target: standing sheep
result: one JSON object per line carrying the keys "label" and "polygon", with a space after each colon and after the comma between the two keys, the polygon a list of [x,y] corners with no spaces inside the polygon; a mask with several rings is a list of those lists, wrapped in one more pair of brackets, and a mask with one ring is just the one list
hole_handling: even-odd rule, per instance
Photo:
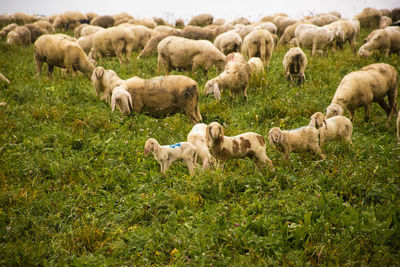
{"label": "standing sheep", "polygon": [[384,53],[386,57],[391,53],[400,54],[400,27],[395,26],[391,26],[384,29],[379,29],[374,31],[367,37],[366,42],[363,46],[361,46],[358,52],[358,55],[367,57],[371,55],[373,51],[377,50],[385,52]]}
{"label": "standing sheep", "polygon": [[[96,32],[93,41],[93,47],[88,56],[96,60],[104,56],[117,56],[121,65],[124,61],[128,63],[130,60],[131,53],[135,42],[135,38],[132,32],[124,27],[118,26],[109,28]],[[125,58],[124,60],[123,54],[125,54]]]}
{"label": "standing sheep", "polygon": [[335,36],[340,38],[336,38],[336,45],[342,50],[343,50],[343,46],[347,41],[350,45],[353,53],[355,54],[356,52],[356,32],[353,26],[352,22],[346,19],[342,19],[331,23],[330,24],[325,26],[325,28],[329,29],[335,32]]}
{"label": "standing sheep", "polygon": [[206,95],[213,93],[215,98],[219,100],[221,97],[220,87],[222,89],[228,89],[231,97],[232,97],[232,93],[238,94],[243,92],[244,99],[247,101],[247,87],[251,74],[249,65],[244,58],[242,54],[238,53],[232,53],[227,56],[227,62],[225,66],[225,70],[218,76],[210,80],[206,83],[204,91]]}
{"label": "standing sheep", "polygon": [[214,17],[210,14],[200,14],[191,18],[191,19],[188,24],[188,25],[204,27],[204,26],[211,25],[213,22]]}
{"label": "standing sheep", "polygon": [[126,24],[125,23],[120,25],[125,27],[129,29],[133,34],[134,35],[135,43],[133,47],[133,51],[138,51],[142,50],[150,39],[152,34],[152,31],[148,28],[142,25],[138,25]]}
{"label": "standing sheep", "polygon": [[164,67],[164,71],[168,74],[171,68],[172,67],[178,69],[180,68],[185,69],[191,68],[193,72],[200,67],[207,69],[215,65],[220,70],[224,68],[226,60],[226,56],[215,47],[210,41],[202,40],[192,40],[180,37],[170,36],[163,39],[158,45],[158,68],[160,72],[162,66]]}
{"label": "standing sheep", "polygon": [[254,57],[260,57],[263,62],[264,66],[268,66],[271,58],[274,47],[274,41],[272,36],[270,32],[265,30],[257,30],[250,33],[244,38],[242,46],[242,53],[249,58]]}
{"label": "standing sheep", "polygon": [[98,26],[103,27],[101,28],[106,28],[113,27],[115,22],[114,18],[113,17],[108,15],[103,15],[105,16],[99,16],[95,18],[91,21],[91,25]]}
{"label": "standing sheep", "polygon": [[347,118],[341,115],[332,117],[328,119],[320,112],[316,112],[311,116],[309,126],[316,128],[319,132],[320,143],[321,145],[328,141],[336,140],[338,137],[342,138],[350,144],[352,144],[351,140],[353,128],[352,122]]}
{"label": "standing sheep", "polygon": [[19,25],[15,23],[10,23],[12,24],[9,24],[3,27],[0,32],[0,38],[2,38],[6,37],[8,33],[14,29],[19,26]]}
{"label": "standing sheep", "polygon": [[194,125],[192,129],[189,133],[187,137],[187,140],[197,148],[198,156],[201,158],[203,163],[202,166],[206,170],[215,160],[210,153],[207,144],[206,137],[206,133],[207,125],[203,123],[197,123],[199,124]]}
{"label": "standing sheep", "polygon": [[302,84],[305,80],[305,75],[304,73],[307,66],[307,58],[305,54],[302,50],[302,49],[298,47],[293,47],[295,48],[290,48],[288,52],[285,55],[283,60],[283,64],[285,72],[285,75],[287,79],[293,81],[296,77],[298,80],[299,84]]}
{"label": "standing sheep", "polygon": [[176,30],[173,31],[167,32],[165,32],[160,34],[156,36],[151,37],[146,44],[142,50],[139,54],[137,58],[142,58],[148,56],[152,53],[157,53],[157,48],[159,43],[165,38],[169,36],[181,36],[181,35],[180,31]]}
{"label": "standing sheep", "polygon": [[249,59],[248,62],[250,69],[251,76],[259,76],[261,77],[264,73],[264,66],[261,59],[258,57],[253,57]]}
{"label": "standing sheep", "polygon": [[7,34],[7,43],[11,45],[18,45],[29,46],[31,42],[31,38],[29,29],[27,27],[23,26],[19,26],[15,28]]}
{"label": "standing sheep", "polygon": [[317,52],[323,54],[324,52],[334,39],[336,34],[331,30],[326,28],[316,26],[312,24],[301,24],[297,26],[295,32],[295,36],[297,40],[299,46],[305,48],[312,48],[311,57],[313,57]]}
{"label": "standing sheep", "polygon": [[221,34],[217,36],[214,42],[215,47],[219,49],[220,51],[226,55],[232,52],[241,52],[242,40],[240,36],[240,35],[235,32],[231,30]]}
{"label": "standing sheep", "polygon": [[[397,102],[396,104],[398,76],[397,71],[391,65],[383,63],[376,63],[364,67],[357,71],[351,72],[344,77],[338,87],[330,105],[327,108],[327,118],[339,115],[342,115],[346,108],[349,112],[349,119],[353,121],[355,109],[364,106],[365,110],[365,121],[367,122],[369,119],[371,107],[373,102],[377,102],[384,109],[387,114],[387,123],[389,123],[392,116],[397,110]],[[388,106],[384,100],[385,96],[388,96],[389,105]]]}
{"label": "standing sheep", "polygon": [[45,34],[38,38],[34,45],[34,50],[36,63],[37,75],[39,76],[42,70],[42,66],[45,61],[48,65],[48,75],[51,76],[55,66],[62,68],[66,68],[68,72],[74,73],[75,69],[81,71],[89,77],[95,67],[94,65],[82,49],[77,43],[72,41],[63,35],[57,35]]}
{"label": "standing sheep", "polygon": [[125,81],[119,78],[115,71],[111,70],[105,70],[103,67],[99,66],[94,69],[92,73],[91,80],[95,90],[97,96],[101,98],[101,100],[105,100],[107,103],[111,105],[111,99],[114,88],[115,88],[125,82]]}

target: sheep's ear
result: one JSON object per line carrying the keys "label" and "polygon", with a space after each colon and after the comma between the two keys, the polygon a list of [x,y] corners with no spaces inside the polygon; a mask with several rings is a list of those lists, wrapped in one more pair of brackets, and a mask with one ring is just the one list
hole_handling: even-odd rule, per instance
{"label": "sheep's ear", "polygon": [[211,128],[212,127],[208,126],[206,128],[206,141],[208,142],[210,139],[210,132]]}
{"label": "sheep's ear", "polygon": [[116,100],[116,94],[114,94],[116,93],[112,94],[111,103],[111,108],[113,112],[115,110]]}
{"label": "sheep's ear", "polygon": [[325,117],[324,117],[323,121],[325,125],[325,128],[328,129],[327,125],[327,121]]}
{"label": "sheep's ear", "polygon": [[224,137],[224,130],[222,126],[220,124],[219,127],[219,139],[222,141]]}
{"label": "sheep's ear", "polygon": [[130,110],[133,110],[132,98],[129,92],[128,93],[128,103]]}
{"label": "sheep's ear", "polygon": [[273,147],[275,148],[275,145],[273,139],[272,134],[271,132],[268,136],[269,144]]}
{"label": "sheep's ear", "polygon": [[214,83],[213,88],[214,97],[218,100],[222,99],[221,98],[221,93],[219,89],[219,87],[217,83]]}
{"label": "sheep's ear", "polygon": [[310,126],[316,128],[317,128],[316,121],[316,117],[314,113],[311,117],[311,119],[309,125]]}
{"label": "sheep's ear", "polygon": [[280,144],[283,144],[286,140],[286,139],[282,131],[280,131],[279,134],[279,138],[278,139]]}

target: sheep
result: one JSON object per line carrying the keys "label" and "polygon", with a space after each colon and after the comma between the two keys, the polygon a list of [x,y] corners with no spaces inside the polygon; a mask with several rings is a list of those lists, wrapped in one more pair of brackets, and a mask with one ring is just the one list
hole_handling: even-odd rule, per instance
{"label": "sheep", "polygon": [[322,150],[320,146],[319,139],[319,133],[317,129],[311,126],[307,126],[296,129],[287,131],[286,130],[282,130],[278,127],[274,127],[270,129],[268,137],[269,143],[272,147],[277,148],[283,152],[283,158],[286,163],[289,159],[290,152],[300,152],[308,150],[312,150],[313,152],[321,157],[321,160],[325,160],[326,157]]}
{"label": "sheep", "polygon": [[172,145],[166,145],[160,146],[157,140],[153,138],[147,139],[145,144],[144,151],[145,157],[148,153],[152,153],[160,165],[161,167],[161,171],[164,175],[174,161],[181,159],[186,163],[189,170],[191,176],[194,174],[196,166],[195,164],[197,160],[197,151],[195,146],[188,142],[180,142],[176,144]]}
{"label": "sheep", "polygon": [[77,42],[84,51],[88,55],[93,47],[93,44],[94,34],[91,35],[87,35],[79,37],[79,40],[78,38]]}
{"label": "sheep", "polygon": [[360,34],[360,24],[359,20],[355,17],[353,17],[350,21],[350,22],[352,25],[354,32],[354,34],[355,44]]}
{"label": "sheep", "polygon": [[336,45],[342,50],[343,50],[343,46],[347,41],[350,45],[353,53],[355,54],[356,52],[356,32],[353,26],[352,22],[346,19],[342,19],[337,21],[336,21],[329,24],[324,27],[325,28],[329,29],[335,32],[336,40]]}
{"label": "sheep", "polygon": [[13,22],[14,22],[19,25],[23,25],[25,24],[34,22],[37,19],[34,16],[19,12],[12,14],[12,18]]}
{"label": "sheep", "polygon": [[80,33],[80,36],[92,35],[93,34],[104,29],[103,27],[91,25],[88,25],[82,29]]}
{"label": "sheep", "polygon": [[86,15],[88,19],[90,22],[94,20],[95,18],[99,16],[99,15],[93,12],[90,12],[86,13]]}
{"label": "sheep", "polygon": [[287,27],[297,22],[297,21],[286,16],[276,16],[272,22],[277,26],[277,33],[280,37],[281,36],[286,28]]}
{"label": "sheep", "polygon": [[186,27],[181,31],[181,36],[188,39],[199,40],[204,40],[213,41],[214,39],[214,31],[208,28],[204,28],[197,26],[190,26],[190,25]]}
{"label": "sheep", "polygon": [[215,37],[218,37],[219,35],[224,33],[235,29],[235,27],[231,24],[228,23],[226,24],[216,26],[213,30],[213,33]]}
{"label": "sheep", "polygon": [[18,45],[29,46],[31,42],[31,38],[29,29],[27,27],[23,26],[19,26],[15,28],[7,34],[7,43],[11,45]]}
{"label": "sheep", "polygon": [[175,27],[181,29],[185,27],[185,23],[184,23],[183,19],[177,19],[175,22]]}
{"label": "sheep", "polygon": [[242,48],[242,53],[249,58],[254,57],[260,57],[263,62],[264,66],[268,66],[271,58],[274,47],[274,41],[272,36],[270,32],[265,30],[257,30],[250,33],[243,39]]}
{"label": "sheep", "polygon": [[[387,124],[389,123],[392,116],[397,110],[397,102],[396,104],[398,76],[397,71],[391,65],[383,63],[376,63],[364,67],[357,71],[352,72],[348,74],[342,79],[330,104],[327,108],[327,118],[339,115],[342,115],[346,108],[349,112],[349,119],[353,121],[355,109],[364,105],[365,111],[365,121],[368,122],[370,114],[370,110],[373,102],[377,102],[384,109],[387,114]],[[388,97],[389,104],[388,106],[383,98],[387,95]]]}
{"label": "sheep", "polygon": [[279,40],[278,46],[282,46],[289,43],[295,36],[295,31],[298,25],[299,25],[305,22],[299,21],[295,23],[285,28],[285,29]]}
{"label": "sheep", "polygon": [[299,85],[305,81],[305,75],[304,73],[307,66],[307,58],[305,54],[302,50],[302,49],[298,47],[293,47],[295,48],[290,48],[288,52],[285,55],[282,63],[283,63],[286,78],[291,80],[292,81],[296,78],[298,78]]}
{"label": "sheep", "polygon": [[56,35],[46,34],[39,37],[34,44],[34,52],[36,64],[37,74],[39,76],[42,70],[42,66],[45,61],[48,65],[48,76],[51,77],[55,65],[56,66],[67,69],[67,72],[72,72],[73,75],[75,70],[79,70],[90,77],[90,75],[95,67],[91,60],[87,56],[80,46],[75,42],[72,41],[67,37],[63,35]]}
{"label": "sheep", "polygon": [[226,24],[230,24],[231,25],[230,23],[227,23],[225,19],[219,18],[215,20],[214,20],[212,25],[216,25],[221,26]]}
{"label": "sheep", "polygon": [[261,18],[260,22],[273,22],[275,18],[279,16],[288,17],[288,15],[284,13],[276,13],[274,14],[265,16]]}
{"label": "sheep", "polygon": [[214,17],[210,14],[200,14],[191,18],[191,19],[188,24],[189,25],[195,26],[199,26],[203,27],[209,25],[211,25],[213,22]]}
{"label": "sheep", "polygon": [[157,25],[153,18],[149,17],[151,18],[134,19],[129,20],[128,23],[145,26],[150,29],[154,29]]}
{"label": "sheep", "polygon": [[187,137],[187,141],[194,145],[197,149],[198,155],[202,160],[203,163],[202,166],[205,170],[206,169],[212,164],[216,161],[215,160],[209,151],[206,140],[206,134],[207,124],[201,123],[197,123],[199,124],[194,125],[192,129],[188,134]]}
{"label": "sheep", "polygon": [[[52,24],[47,21],[43,20],[39,20],[41,21],[37,21],[33,23],[33,24],[38,26],[48,31],[48,33],[54,33],[55,31],[52,25]],[[84,25],[86,25],[85,23]]]}
{"label": "sheep", "polygon": [[364,28],[372,28],[376,29],[379,28],[380,23],[382,15],[380,11],[376,9],[367,7],[369,8],[364,8],[362,12],[356,15],[355,17],[357,17],[360,22],[360,26]]}
{"label": "sheep", "polygon": [[220,88],[223,89],[228,89],[231,97],[232,97],[232,93],[238,94],[243,92],[244,99],[247,101],[247,87],[251,74],[249,65],[244,58],[242,54],[238,53],[230,53],[226,58],[227,62],[225,66],[225,70],[218,76],[208,81],[205,86],[204,92],[206,95],[213,94],[216,99],[220,100],[221,96]]}
{"label": "sheep", "polygon": [[263,30],[267,30],[272,34],[276,34],[277,30],[277,27],[271,22],[264,22],[259,24],[254,28],[257,30],[261,29]]}
{"label": "sheep", "polygon": [[177,31],[166,32],[150,38],[142,50],[139,54],[137,58],[142,58],[148,56],[153,53],[157,53],[157,47],[160,42],[165,38],[169,36],[181,36],[181,35],[180,31],[176,30]]}
{"label": "sheep", "polygon": [[383,29],[391,25],[392,23],[392,22],[391,18],[386,16],[382,16],[380,23],[380,27],[379,28]]}
{"label": "sheep", "polygon": [[370,56],[374,50],[384,51],[385,56],[389,56],[389,53],[393,53],[400,54],[400,28],[396,26],[390,26],[383,29],[376,30],[369,35],[366,40],[369,40],[362,46],[360,48],[357,55],[366,57]]}
{"label": "sheep", "polygon": [[198,101],[199,92],[197,82],[190,78],[182,75],[168,75],[155,77],[151,79],[142,79],[138,77],[131,78],[123,82],[117,87],[113,89],[112,94],[116,93],[117,95],[111,98],[111,106],[118,105],[118,107],[125,115],[129,115],[131,111],[127,109],[130,105],[127,98],[120,93],[122,89],[128,91],[131,96],[131,109],[138,114],[145,112],[155,116],[164,116],[169,114],[184,113],[190,119],[191,123],[196,124],[202,120],[199,108]]}
{"label": "sheep", "polygon": [[192,40],[180,37],[170,36],[165,38],[159,43],[157,48],[158,52],[158,69],[161,70],[161,66],[163,66],[166,73],[168,74],[171,67],[187,69],[191,67],[193,72],[194,71],[201,66],[207,69],[214,65],[220,70],[225,67],[226,56],[215,47],[210,41],[204,40]]}
{"label": "sheep", "polygon": [[93,19],[90,24],[94,26],[98,26],[103,28],[107,28],[115,26],[114,25],[115,21],[113,17],[109,15],[102,15],[104,16],[99,16]]}
{"label": "sheep", "polygon": [[232,52],[240,52],[242,43],[242,40],[239,34],[231,30],[231,31],[226,32],[221,34],[217,36],[214,42],[215,47],[219,49],[220,51],[226,55]]}
{"label": "sheep", "polygon": [[111,70],[105,70],[103,67],[99,66],[94,69],[91,76],[91,80],[95,90],[97,96],[111,105],[112,91],[113,93],[114,88],[124,83],[125,81],[119,78],[115,71]]}
{"label": "sheep", "polygon": [[170,26],[168,27],[173,27],[170,23],[166,22],[163,18],[159,17],[153,17],[153,18],[157,25],[162,26],[160,25]]}
{"label": "sheep", "polygon": [[[96,32],[93,41],[93,47],[88,56],[96,60],[104,56],[117,56],[121,65],[124,62],[129,63],[132,50],[135,43],[135,38],[133,33],[129,30],[124,27],[119,26],[115,27],[112,27]],[[125,54],[125,58],[124,60],[123,54]]]}
{"label": "sheep", "polygon": [[249,59],[248,62],[250,69],[251,76],[258,75],[258,76],[262,76],[264,72],[264,66],[261,59],[258,57],[253,57]]}
{"label": "sheep", "polygon": [[41,27],[36,24],[25,24],[24,26],[28,28],[30,32],[31,42],[32,43],[34,43],[41,35],[45,34],[49,34],[49,32],[45,29]]}
{"label": "sheep", "polygon": [[299,46],[305,48],[312,48],[311,57],[312,57],[318,52],[322,54],[325,52],[323,52],[334,39],[336,34],[331,30],[326,28],[316,26],[312,24],[301,24],[297,26],[295,32],[295,36],[297,40]]}
{"label": "sheep", "polygon": [[81,21],[88,22],[87,16],[79,12],[73,11],[68,11],[61,14],[57,15],[53,23],[53,28],[56,29],[65,29],[63,30],[73,29],[81,24]]}
{"label": "sheep", "polygon": [[317,26],[322,26],[327,25],[333,22],[338,20],[338,17],[335,16],[330,14],[324,13],[322,13],[310,19],[309,22]]}
{"label": "sheep", "polygon": [[152,34],[152,30],[142,25],[122,24],[119,25],[125,27],[128,29],[133,33],[135,39],[135,43],[133,47],[133,51],[138,51],[142,50],[150,39]]}
{"label": "sheep", "polygon": [[266,143],[264,138],[260,134],[252,132],[248,132],[233,136],[224,136],[224,128],[217,122],[211,122],[206,129],[206,142],[211,155],[213,155],[218,162],[217,166],[223,168],[223,162],[231,158],[237,158],[250,157],[256,164],[258,168],[264,167],[266,163],[267,163],[273,171],[274,169],[272,162],[266,154]]}
{"label": "sheep", "polygon": [[6,37],[8,33],[14,29],[19,26],[19,25],[15,23],[10,23],[12,24],[8,24],[8,25],[3,27],[0,32],[0,38],[2,38]]}
{"label": "sheep", "polygon": [[82,29],[90,25],[88,24],[82,24],[80,25],[74,29],[74,37],[78,39],[81,35]]}
{"label": "sheep", "polygon": [[256,27],[249,25],[238,24],[234,26],[234,31],[239,34],[242,39],[242,40],[250,33],[256,30]]}
{"label": "sheep", "polygon": [[160,25],[158,26],[151,31],[151,37],[158,35],[162,33],[169,32],[176,30],[176,29],[170,26]]}
{"label": "sheep", "polygon": [[116,103],[118,102],[117,106],[121,113],[127,116],[130,114],[130,110],[134,109],[133,108],[132,102],[132,98],[129,92],[123,87],[116,87],[113,91],[112,89],[111,108],[113,112],[115,109]]}
{"label": "sheep", "polygon": [[396,22],[396,21],[400,20],[400,7],[399,7],[392,9],[391,14],[392,21]]}
{"label": "sheep", "polygon": [[247,18],[243,17],[240,17],[230,22],[230,24],[234,25],[239,24],[246,25],[250,25],[251,23]]}
{"label": "sheep", "polygon": [[352,137],[353,126],[351,121],[347,118],[341,115],[332,117],[327,120],[324,114],[320,112],[316,112],[311,116],[309,126],[316,128],[319,132],[320,143],[321,147],[325,142],[330,141],[336,139],[340,137],[350,144],[352,145],[351,137]]}
{"label": "sheep", "polygon": [[116,14],[112,16],[114,20],[114,25],[112,26],[117,26],[124,23],[126,23],[130,20],[135,18],[134,17],[124,12],[120,12],[122,13]]}

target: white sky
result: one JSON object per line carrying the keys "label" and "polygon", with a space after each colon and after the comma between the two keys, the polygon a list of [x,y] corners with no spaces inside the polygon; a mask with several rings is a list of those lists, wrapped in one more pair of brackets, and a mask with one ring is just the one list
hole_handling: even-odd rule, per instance
{"label": "white sky", "polygon": [[307,0],[303,1],[297,0],[201,0],[194,1],[186,0],[133,0],[129,1],[115,0],[99,0],[95,1],[91,0],[66,0],[62,1],[58,0],[0,0],[0,13],[6,13],[11,14],[17,12],[22,12],[30,14],[35,14],[50,15],[70,10],[84,13],[93,12],[103,15],[107,14],[111,15],[116,14],[121,12],[125,12],[137,18],[157,16],[165,19],[170,22],[174,22],[178,18],[182,18],[186,22],[194,15],[202,13],[210,13],[216,18],[222,18],[230,20],[243,16],[253,21],[258,21],[261,17],[278,12],[283,12],[294,18],[298,19],[303,15],[314,13],[328,12],[333,10],[338,11],[345,17],[349,18],[362,11],[364,7],[385,8],[391,9],[400,6],[400,0]]}

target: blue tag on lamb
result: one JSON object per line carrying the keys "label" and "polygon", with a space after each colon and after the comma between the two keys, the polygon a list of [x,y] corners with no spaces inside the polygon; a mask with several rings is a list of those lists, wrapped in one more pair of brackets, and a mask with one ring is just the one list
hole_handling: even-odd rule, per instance
{"label": "blue tag on lamb", "polygon": [[172,148],[173,148],[181,146],[181,144],[179,143],[172,145],[168,145]]}

